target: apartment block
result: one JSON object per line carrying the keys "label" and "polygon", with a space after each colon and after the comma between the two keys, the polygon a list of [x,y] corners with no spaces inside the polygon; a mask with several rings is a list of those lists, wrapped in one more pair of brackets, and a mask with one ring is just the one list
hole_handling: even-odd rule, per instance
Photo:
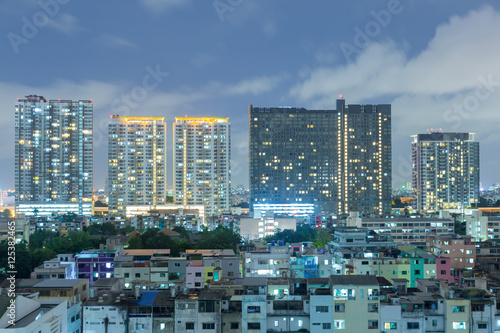
{"label": "apartment block", "polygon": [[290,254],[287,246],[271,246],[268,251],[257,251],[245,252],[244,257],[244,277],[289,277],[290,271]]}
{"label": "apartment block", "polygon": [[264,204],[287,206],[291,207],[298,204],[313,205],[315,213],[334,213],[339,214],[358,211],[370,214],[381,215],[390,212],[391,177],[391,105],[347,105],[342,97],[337,100],[336,110],[308,110],[303,108],[283,107],[259,107],[249,106],[250,159],[250,199],[252,208]]}
{"label": "apartment block", "polygon": [[349,227],[335,229],[333,236],[333,241],[329,242],[328,247],[333,251],[340,249],[360,250],[369,251],[374,251],[393,248],[397,247],[397,245],[392,239],[391,235],[379,235],[365,228]]}
{"label": "apartment block", "polygon": [[380,235],[385,235],[390,236],[393,241],[397,243],[404,243],[420,241],[425,241],[426,237],[431,234],[436,235],[445,235],[454,234],[454,220],[446,214],[443,214],[448,217],[442,218],[391,218],[364,218],[356,217],[349,220],[349,225],[353,225],[359,227],[366,228],[375,232]]}
{"label": "apartment block", "polygon": [[418,211],[438,211],[442,209],[474,207],[479,201],[479,142],[475,141],[475,133],[452,133],[430,132],[432,133],[413,135],[414,140],[412,144],[412,185],[414,192],[414,204]]}
{"label": "apartment block", "polygon": [[77,278],[82,279],[88,279],[91,285],[100,278],[109,278],[113,277],[114,269],[114,262],[116,254],[116,251],[96,250],[87,250],[75,255],[76,269]]}
{"label": "apartment block", "polygon": [[[91,215],[91,211],[84,209],[84,204],[91,205],[92,200],[93,164],[93,105],[91,100],[47,100],[42,96],[30,95],[22,99],[18,99],[15,108],[15,170],[16,210],[22,205],[33,205],[30,214],[40,213],[39,207],[50,204],[55,205],[76,205],[75,210],[78,215]],[[53,207],[51,212],[57,211],[57,207]]]}
{"label": "apartment block", "polygon": [[174,137],[174,199],[176,204],[189,205],[204,205],[206,216],[217,215],[221,213],[230,212],[231,155],[231,130],[228,118],[206,117],[176,117],[173,127]]}
{"label": "apartment block", "polygon": [[162,205],[166,203],[166,166],[167,156],[166,125],[163,117],[122,117],[114,115],[108,127],[108,170],[109,214],[114,215],[125,216],[127,205]]}
{"label": "apartment block", "polygon": [[377,278],[371,275],[354,275],[348,276],[334,275],[330,277],[330,287],[333,298],[334,313],[333,316],[333,330],[342,329],[353,332],[372,332],[380,330],[380,296],[379,292],[380,288]]}
{"label": "apartment block", "polygon": [[462,269],[470,270],[475,267],[476,253],[475,243],[471,236],[457,235],[442,235],[440,236],[429,236],[426,241],[427,247],[427,251],[439,257],[450,258],[450,263],[451,269],[457,270]]}
{"label": "apartment block", "polygon": [[65,299],[69,301],[78,301],[85,302],[89,295],[89,281],[86,279],[45,279],[32,286],[33,290],[39,292],[39,298],[60,298]]}
{"label": "apartment block", "polygon": [[32,278],[37,279],[73,279],[77,278],[75,260],[67,261],[63,261],[56,257],[56,258],[49,260],[45,261],[41,266],[36,267],[32,273]]}

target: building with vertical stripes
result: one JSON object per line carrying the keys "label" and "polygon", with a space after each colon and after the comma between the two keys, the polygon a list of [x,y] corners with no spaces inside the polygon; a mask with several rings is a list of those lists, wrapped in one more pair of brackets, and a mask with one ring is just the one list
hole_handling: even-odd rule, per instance
{"label": "building with vertical stripes", "polygon": [[176,204],[189,205],[205,205],[205,216],[211,216],[230,211],[231,143],[230,125],[228,118],[212,117],[176,117],[173,126],[174,154],[174,198]]}
{"label": "building with vertical stripes", "polygon": [[412,183],[414,194],[414,204],[419,211],[435,211],[443,209],[459,209],[467,207],[476,206],[479,201],[479,142],[475,141],[474,133],[452,133],[430,132],[432,133],[413,135],[414,140],[412,144]]}
{"label": "building with vertical stripes", "polygon": [[164,205],[166,201],[166,147],[166,124],[163,117],[122,117],[115,115],[108,127],[108,183],[109,213],[113,215],[126,216],[126,206],[135,205]]}
{"label": "building with vertical stripes", "polygon": [[252,208],[261,207],[279,207],[279,211],[287,211],[291,214],[301,211],[304,205],[314,205],[316,214],[344,214],[354,210],[361,213],[381,215],[391,211],[391,105],[346,105],[344,99],[340,97],[337,101],[337,110],[308,110],[303,108],[283,107],[249,107],[250,143],[249,151],[250,173],[250,199]]}
{"label": "building with vertical stripes", "polygon": [[[42,96],[30,95],[22,99],[18,99],[15,105],[15,169],[16,211],[21,211],[27,215],[44,215],[38,212],[49,214],[55,211],[68,209],[78,215],[92,215],[93,163],[93,105],[91,100],[47,100]],[[50,206],[49,210],[45,209]]]}

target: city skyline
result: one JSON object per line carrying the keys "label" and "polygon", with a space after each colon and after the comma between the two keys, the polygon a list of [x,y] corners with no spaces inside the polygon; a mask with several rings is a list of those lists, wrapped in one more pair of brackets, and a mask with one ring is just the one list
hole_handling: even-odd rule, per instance
{"label": "city skyline", "polygon": [[[297,2],[242,2],[223,12],[217,11],[211,2],[200,5],[188,0],[163,3],[145,0],[120,9],[124,16],[142,14],[123,28],[114,3],[102,4],[99,12],[84,4],[72,2],[48,9],[30,1],[1,5],[0,11],[4,16],[2,23],[6,36],[0,46],[9,66],[4,65],[0,93],[1,108],[11,110],[14,99],[33,94],[54,98],[87,99],[94,100],[94,189],[104,188],[106,175],[107,127],[110,115],[162,116],[168,124],[181,115],[229,117],[233,128],[232,185],[248,185],[248,131],[247,106],[289,106],[310,109],[327,109],[340,93],[355,104],[386,103],[393,105],[393,186],[399,186],[411,180],[411,135],[433,128],[448,132],[476,132],[481,143],[481,180],[484,187],[497,181],[497,143],[499,138],[495,126],[499,116],[494,110],[500,99],[499,90],[500,72],[494,55],[498,53],[498,37],[490,33],[499,27],[500,5],[492,1],[469,3],[443,2],[436,5],[429,16],[427,4],[406,1],[362,2],[358,4],[319,4],[307,7],[313,15],[302,16],[304,5]],[[13,115],[6,115],[0,123],[6,139],[1,151],[0,186],[13,188],[14,183],[14,150]],[[51,57],[38,50],[48,47],[58,49]],[[169,136],[167,169],[173,163]],[[172,171],[167,170],[167,185],[173,187]],[[301,26],[288,24],[291,18],[302,19]],[[43,13],[48,17],[47,23],[36,21]],[[348,12],[331,20],[332,13]],[[30,72],[29,76],[18,76],[21,70]],[[66,44],[66,48],[57,48],[58,43]],[[80,53],[82,44],[89,50]],[[170,33],[174,28],[184,34]],[[160,35],[151,31],[166,31]]]}

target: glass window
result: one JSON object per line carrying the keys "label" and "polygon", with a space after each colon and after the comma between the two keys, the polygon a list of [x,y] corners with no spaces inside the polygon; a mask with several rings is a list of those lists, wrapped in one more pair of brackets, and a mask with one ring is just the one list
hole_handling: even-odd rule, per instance
{"label": "glass window", "polygon": [[453,322],[452,326],[454,330],[465,330],[466,328],[466,322]]}
{"label": "glass window", "polygon": [[389,330],[393,329],[397,329],[397,323],[395,322],[385,322],[384,325],[384,329]]}
{"label": "glass window", "polygon": [[407,329],[419,329],[419,322],[408,322],[407,325]]}
{"label": "glass window", "polygon": [[335,320],[334,323],[334,329],[345,329],[345,320]]}

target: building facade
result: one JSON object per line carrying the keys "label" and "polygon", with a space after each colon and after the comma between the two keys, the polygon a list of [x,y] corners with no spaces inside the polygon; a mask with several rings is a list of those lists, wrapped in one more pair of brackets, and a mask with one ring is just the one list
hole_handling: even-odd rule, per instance
{"label": "building facade", "polygon": [[78,204],[78,215],[89,214],[88,210],[83,211],[83,204],[92,202],[93,170],[93,105],[91,100],[47,100],[42,96],[30,95],[23,99],[18,99],[15,108],[15,173],[16,207],[22,204]]}
{"label": "building facade", "polygon": [[112,121],[108,127],[108,175],[109,209],[110,214],[125,216],[127,205],[164,205],[166,201],[166,136],[167,130],[163,117],[128,117],[112,116]]}
{"label": "building facade", "polygon": [[340,98],[337,102],[337,110],[309,110],[302,108],[280,107],[269,108],[249,106],[250,142],[249,156],[250,166],[250,201],[252,206],[266,204],[294,205],[299,204],[314,204],[317,213],[346,213],[353,211],[380,215],[390,211],[391,181],[391,105],[346,105],[344,99]]}
{"label": "building facade", "polygon": [[173,125],[174,137],[174,199],[176,204],[189,205],[204,205],[206,217],[230,211],[231,151],[231,142],[230,125],[227,118],[203,117],[177,117]]}
{"label": "building facade", "polygon": [[412,144],[412,184],[414,191],[414,203],[418,211],[434,211],[451,208],[463,208],[477,205],[479,201],[479,142],[475,141],[473,133],[449,133],[433,132],[426,134],[420,134],[413,136],[414,140]]}

